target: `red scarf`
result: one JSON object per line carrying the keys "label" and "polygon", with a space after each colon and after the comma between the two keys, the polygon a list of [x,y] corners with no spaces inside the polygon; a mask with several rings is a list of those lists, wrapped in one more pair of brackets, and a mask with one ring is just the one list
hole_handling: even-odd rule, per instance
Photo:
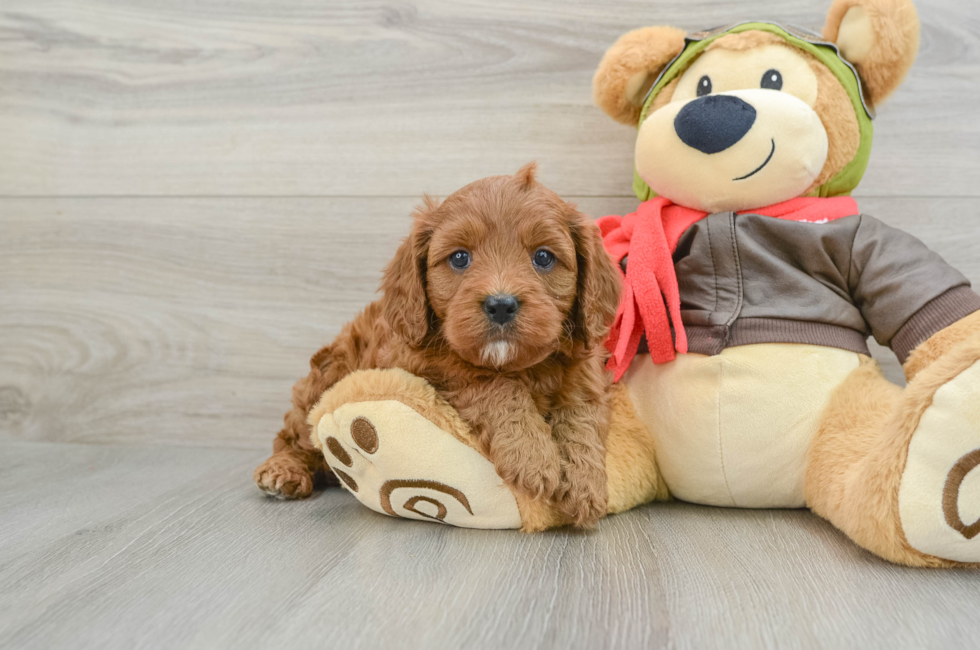
{"label": "red scarf", "polygon": [[[597,222],[602,233],[606,251],[618,265],[625,256],[629,256],[621,302],[606,345],[612,355],[607,367],[614,371],[616,382],[625,373],[637,351],[641,337],[645,333],[652,360],[658,364],[675,359],[675,352],[687,353],[687,337],[681,320],[679,290],[672,257],[681,235],[691,226],[709,213],[677,205],[660,196],[642,203],[636,212],[623,217],[611,215],[600,218]],[[763,208],[743,212],[793,221],[821,223],[858,214],[857,205],[853,198],[844,196],[829,198],[797,198]]]}

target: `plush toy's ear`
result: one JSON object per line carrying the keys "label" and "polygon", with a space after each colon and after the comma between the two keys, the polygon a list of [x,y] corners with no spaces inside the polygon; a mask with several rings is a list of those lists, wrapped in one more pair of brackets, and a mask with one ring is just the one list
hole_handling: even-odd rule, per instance
{"label": "plush toy's ear", "polygon": [[608,330],[617,312],[621,288],[621,275],[605,251],[599,229],[591,219],[577,210],[574,205],[566,204],[571,233],[575,242],[578,271],[577,300],[573,310],[574,335],[585,343],[587,348],[601,346],[608,334]]}
{"label": "plush toy's ear", "polygon": [[382,284],[382,305],[385,318],[397,335],[413,346],[420,346],[429,332],[430,311],[425,287],[428,249],[432,219],[439,202],[426,194],[423,205],[415,209],[412,231],[399,247],[394,257],[385,269]]}
{"label": "plush toy's ear", "polygon": [[623,35],[605,54],[593,78],[593,95],[595,103],[614,119],[624,124],[637,125],[645,96],[664,67],[683,50],[685,34],[684,30],[663,26],[655,26],[635,30]]}
{"label": "plush toy's ear", "polygon": [[823,33],[824,38],[837,44],[844,57],[856,67],[873,103],[877,104],[891,94],[903,81],[917,54],[920,40],[920,28],[916,9],[910,0],[835,0],[829,10]]}

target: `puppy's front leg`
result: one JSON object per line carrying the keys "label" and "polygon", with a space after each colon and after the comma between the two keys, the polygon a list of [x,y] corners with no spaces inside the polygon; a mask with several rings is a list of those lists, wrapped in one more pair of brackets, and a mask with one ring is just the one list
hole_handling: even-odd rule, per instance
{"label": "puppy's front leg", "polygon": [[533,400],[524,387],[512,382],[502,380],[493,383],[488,390],[482,392],[484,396],[460,410],[462,417],[472,424],[480,437],[480,441],[494,465],[498,475],[509,485],[532,498],[552,499],[561,482],[561,460],[558,448],[552,439],[551,428],[537,410]]}
{"label": "puppy's front leg", "polygon": [[607,485],[605,467],[605,448],[598,432],[599,428],[605,424],[596,407],[584,404],[581,408],[563,408],[553,413],[552,430],[561,451],[563,481],[556,493],[557,504],[560,510],[573,519],[575,525],[591,529],[607,512]]}
{"label": "puppy's front leg", "polygon": [[586,367],[571,370],[571,381],[566,381],[566,393],[561,396],[559,404],[551,413],[552,434],[561,452],[563,481],[556,494],[557,506],[580,527],[591,528],[607,513],[607,480],[605,468],[605,439],[608,432],[608,393],[602,389],[607,386],[607,380],[602,374]]}

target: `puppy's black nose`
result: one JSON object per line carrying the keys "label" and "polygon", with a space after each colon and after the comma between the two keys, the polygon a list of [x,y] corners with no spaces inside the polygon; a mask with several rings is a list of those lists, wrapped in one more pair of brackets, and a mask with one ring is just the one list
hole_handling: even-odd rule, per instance
{"label": "puppy's black nose", "polygon": [[692,101],[682,108],[675,118],[674,123],[675,130],[680,139],[689,146],[707,154],[714,154],[725,150],[741,140],[751,128],[756,118],[756,110],[748,103],[737,97],[729,95],[708,95]]}
{"label": "puppy's black nose", "polygon": [[486,298],[483,303],[483,308],[489,319],[494,322],[500,325],[504,325],[514,319],[520,307],[520,303],[515,296],[507,294],[495,294]]}

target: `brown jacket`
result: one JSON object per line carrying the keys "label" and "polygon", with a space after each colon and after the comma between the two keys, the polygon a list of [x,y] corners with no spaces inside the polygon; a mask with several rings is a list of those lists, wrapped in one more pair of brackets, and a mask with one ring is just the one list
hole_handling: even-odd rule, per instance
{"label": "brown jacket", "polygon": [[[726,212],[709,215],[689,228],[679,239],[673,258],[679,284],[683,322],[688,335],[690,352],[713,355],[728,347],[758,343],[809,343],[869,354],[866,339],[872,334],[879,343],[891,347],[903,364],[913,349],[933,334],[980,308],[980,297],[970,289],[970,281],[914,237],[863,214],[823,223],[796,222],[751,214]],[[644,340],[639,352],[647,351]]]}

